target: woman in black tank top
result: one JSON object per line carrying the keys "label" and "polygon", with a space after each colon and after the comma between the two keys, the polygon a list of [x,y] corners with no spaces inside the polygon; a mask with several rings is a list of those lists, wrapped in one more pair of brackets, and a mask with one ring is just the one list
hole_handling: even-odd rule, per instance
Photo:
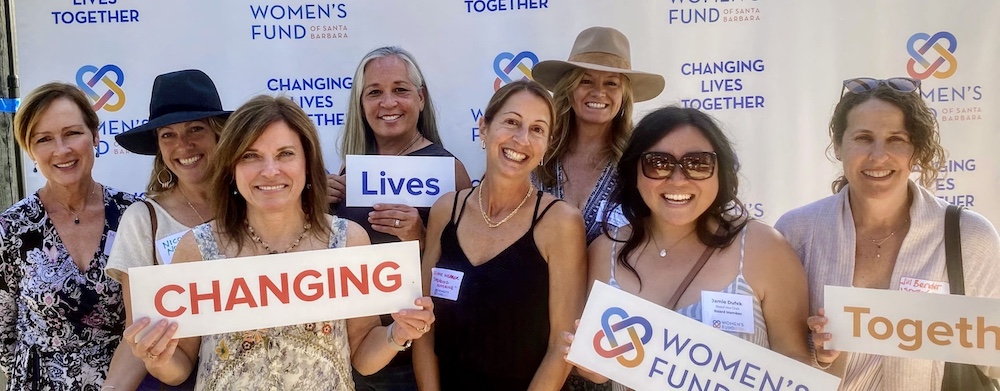
{"label": "woman in black tank top", "polygon": [[559,390],[570,370],[560,349],[562,332],[572,330],[574,320],[583,310],[585,284],[585,236],[581,215],[575,208],[535,189],[530,182],[530,173],[542,160],[551,139],[552,107],[546,91],[534,81],[518,81],[501,88],[490,101],[480,122],[480,132],[487,158],[486,171],[479,187],[444,195],[432,206],[423,263],[424,291],[434,296],[436,322],[428,334],[414,343],[414,366],[421,389],[462,390]]}

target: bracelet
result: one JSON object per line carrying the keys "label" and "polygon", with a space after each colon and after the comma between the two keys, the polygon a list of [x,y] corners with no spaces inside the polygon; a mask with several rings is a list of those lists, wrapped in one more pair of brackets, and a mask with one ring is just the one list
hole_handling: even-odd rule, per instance
{"label": "bracelet", "polygon": [[387,341],[389,345],[398,351],[402,352],[410,348],[412,344],[412,340],[407,340],[401,345],[395,342],[393,337],[392,332],[396,325],[396,323],[394,322],[387,327]]}

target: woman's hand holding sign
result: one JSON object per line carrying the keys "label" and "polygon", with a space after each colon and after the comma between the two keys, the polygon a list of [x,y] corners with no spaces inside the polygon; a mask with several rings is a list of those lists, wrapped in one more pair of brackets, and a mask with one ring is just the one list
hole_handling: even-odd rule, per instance
{"label": "woman's hand holding sign", "polygon": [[[142,317],[124,330],[123,339],[130,347],[133,355],[141,360],[149,372],[165,383],[173,385],[179,384],[185,380],[188,374],[193,368],[193,360],[190,354],[174,354],[182,340],[172,338],[178,328],[177,323],[161,320],[152,325],[148,332],[142,332],[150,327],[151,320],[147,317]],[[176,368],[185,368],[185,371],[177,371]],[[179,349],[183,352],[186,349]]]}
{"label": "woman's hand holding sign", "polygon": [[423,241],[424,235],[424,224],[416,208],[410,206],[399,204],[374,204],[373,211],[369,213],[368,221],[371,223],[373,230],[397,236],[401,241],[416,240]]}
{"label": "woman's hand holding sign", "polygon": [[825,316],[825,310],[820,308],[817,315],[811,316],[807,319],[807,324],[811,333],[810,337],[814,350],[815,360],[820,367],[827,367],[835,361],[840,356],[840,351],[825,349],[825,343],[832,340],[832,334],[823,332],[828,320]]}

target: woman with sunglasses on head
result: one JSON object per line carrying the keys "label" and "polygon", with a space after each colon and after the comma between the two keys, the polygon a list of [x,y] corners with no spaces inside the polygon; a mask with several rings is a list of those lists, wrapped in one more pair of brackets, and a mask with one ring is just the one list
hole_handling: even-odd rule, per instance
{"label": "woman with sunglasses on head", "polygon": [[[836,157],[842,164],[844,174],[833,183],[834,195],[786,213],[776,224],[798,253],[808,274],[811,316],[808,320],[817,365],[842,378],[840,390],[940,390],[944,362],[825,350],[824,343],[836,337],[824,332],[823,287],[827,285],[898,290],[902,277],[947,283],[943,229],[947,203],[935,197],[927,188],[934,185],[946,154],[940,143],[936,120],[919,93],[919,80],[904,78],[882,80],[860,78],[845,80],[843,94],[835,109],[830,125],[831,144]],[[1000,251],[1000,237],[989,221],[974,211],[961,212],[961,237],[966,296],[1000,298],[1000,269],[995,260]],[[981,368],[989,377],[1000,378],[1000,367]],[[918,183],[909,178],[913,172],[919,173]]]}
{"label": "woman with sunglasses on head", "polygon": [[120,340],[125,318],[120,285],[105,274],[104,269],[122,212],[137,199],[132,195],[103,186],[91,177],[99,140],[99,119],[86,95],[74,85],[50,82],[30,92],[14,116],[14,136],[18,145],[33,161],[46,182],[37,192],[19,201],[0,215],[0,364],[7,375],[7,390],[95,390],[103,383],[114,351]]}
{"label": "woman with sunglasses on head", "polygon": [[[611,196],[612,205],[619,205],[629,224],[617,229],[611,224],[604,224],[605,234],[593,242],[589,249],[590,280],[598,280],[699,321],[711,321],[702,318],[701,310],[706,300],[703,291],[750,297],[750,303],[742,310],[753,313],[754,323],[738,330],[722,330],[805,363],[810,361],[806,340],[807,295],[805,275],[795,253],[776,230],[748,217],[745,208],[737,197],[739,165],[731,142],[709,116],[695,109],[664,107],[645,116],[635,128],[618,166],[619,181]],[[580,370],[582,374],[596,381],[605,381],[600,376]],[[688,285],[683,284],[687,277],[693,277]]]}
{"label": "woman with sunglasses on head", "polygon": [[[159,75],[154,80],[150,102],[149,122],[115,137],[120,146],[134,153],[144,155],[154,155],[153,168],[146,189],[147,201],[131,206],[123,216],[120,231],[108,261],[107,274],[122,284],[127,326],[132,324],[128,269],[134,267],[171,264],[175,242],[188,230],[211,219],[214,215],[209,205],[210,177],[209,165],[226,118],[231,112],[223,110],[216,86],[209,76],[200,70],[183,70]],[[105,385],[118,390],[191,390],[194,386],[194,375],[177,388],[166,386],[148,374],[141,360],[133,354],[127,342],[122,342],[117,350]]]}
{"label": "woman with sunglasses on head", "polygon": [[[571,368],[562,358],[561,333],[571,331],[573,320],[582,312],[585,277],[585,251],[583,223],[578,210],[552,196],[536,190],[530,180],[531,171],[541,162],[551,139],[552,107],[547,90],[533,81],[517,81],[500,88],[490,100],[479,123],[486,156],[486,170],[482,181],[476,188],[445,194],[432,207],[423,265],[424,293],[434,292],[436,324],[427,335],[414,343],[414,365],[421,390],[560,390]],[[434,281],[451,277],[459,279],[457,289],[449,291]]]}
{"label": "woman with sunglasses on head", "polygon": [[[402,48],[386,46],[372,50],[360,61],[354,77],[340,151],[342,160],[348,155],[421,156],[452,157],[455,163],[455,182],[457,191],[471,187],[471,181],[463,164],[444,148],[437,129],[436,114],[422,72],[411,54]],[[373,244],[417,240],[424,246],[425,228],[430,209],[426,207],[417,208],[401,204],[379,204],[372,207],[347,207],[343,196],[346,189],[344,167],[338,175],[328,174],[328,198],[336,215],[358,223],[367,231]],[[408,391],[417,389],[412,366],[411,352],[399,353],[383,370],[370,376],[363,376],[354,372],[357,391]],[[387,314],[380,316],[384,325],[392,324],[392,318]]]}
{"label": "woman with sunglasses on head", "polygon": [[551,144],[545,160],[536,171],[536,183],[540,189],[570,203],[582,211],[586,228],[586,238],[588,244],[600,235],[602,218],[608,197],[616,181],[616,166],[632,130],[632,112],[634,103],[653,99],[662,92],[665,83],[662,76],[632,69],[629,42],[626,36],[617,30],[605,27],[591,27],[579,33],[567,61],[554,60],[542,61],[531,70],[534,79],[553,92],[556,117],[552,133],[557,136]]}
{"label": "woman with sunglasses on head", "polygon": [[[211,204],[217,216],[214,220],[197,226],[180,238],[172,263],[214,260],[365,245],[370,243],[365,231],[356,223],[326,214],[326,178],[318,135],[312,122],[303,110],[289,99],[261,95],[252,99],[232,113],[221,136],[211,164]],[[396,321],[388,327],[380,326],[378,316],[317,322],[172,340],[178,325],[162,319],[152,324],[149,318],[138,319],[124,333],[123,338],[142,359],[150,373],[167,384],[179,384],[197,369],[197,390],[353,390],[352,367],[366,375],[381,369],[400,351],[425,332],[434,321],[431,299],[425,297],[415,300],[415,308],[391,314]]]}

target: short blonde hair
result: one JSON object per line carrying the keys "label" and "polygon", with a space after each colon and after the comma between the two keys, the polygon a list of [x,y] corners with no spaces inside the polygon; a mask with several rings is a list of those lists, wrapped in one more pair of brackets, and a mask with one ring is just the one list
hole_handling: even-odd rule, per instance
{"label": "short blonde hair", "polygon": [[94,137],[98,137],[99,119],[89,100],[79,88],[71,84],[59,82],[51,82],[43,85],[33,90],[23,99],[21,104],[14,116],[14,137],[20,148],[31,155],[30,134],[40,120],[40,115],[56,100],[62,98],[68,100],[79,108],[86,127],[93,133]]}

